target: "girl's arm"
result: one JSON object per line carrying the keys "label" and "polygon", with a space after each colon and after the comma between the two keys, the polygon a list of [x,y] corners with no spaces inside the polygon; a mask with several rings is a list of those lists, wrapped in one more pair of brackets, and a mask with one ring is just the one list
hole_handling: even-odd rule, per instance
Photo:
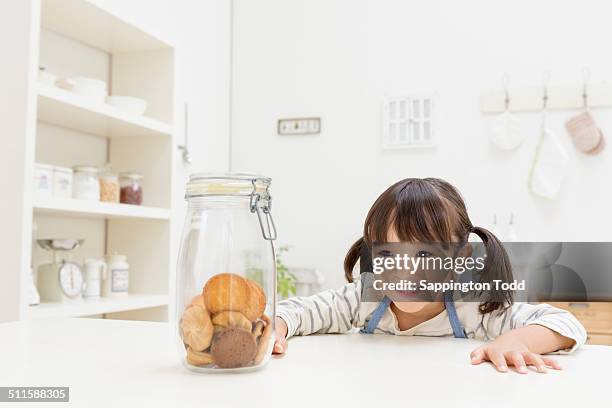
{"label": "girl's arm", "polygon": [[545,366],[560,369],[559,365],[552,359],[539,355],[553,352],[566,353],[571,353],[586,342],[586,332],[584,328],[571,313],[545,304],[534,305],[519,303],[500,313],[494,312],[483,318],[482,328],[486,328],[484,333],[487,338],[495,338],[494,341],[478,348],[471,355],[473,364],[478,364],[485,360],[492,361],[499,371],[507,371],[507,365],[514,365],[519,372],[527,373],[526,365],[534,365],[539,372],[546,372]]}
{"label": "girl's arm", "polygon": [[276,312],[277,318],[277,337],[283,337],[287,339],[295,335],[308,335],[314,333],[342,333],[350,330],[359,308],[361,282],[350,283],[337,290],[328,290],[309,297],[293,297],[279,302]]}

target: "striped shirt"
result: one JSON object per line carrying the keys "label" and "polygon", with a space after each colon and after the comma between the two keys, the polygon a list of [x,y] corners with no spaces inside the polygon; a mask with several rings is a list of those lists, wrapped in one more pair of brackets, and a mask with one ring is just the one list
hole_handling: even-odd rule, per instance
{"label": "striped shirt", "polygon": [[[364,328],[377,306],[378,302],[361,302],[361,281],[345,285],[337,290],[327,290],[309,297],[294,297],[279,302],[277,309],[277,316],[283,319],[288,327],[287,338],[296,335],[307,335],[317,333],[343,333],[355,328]],[[584,328],[571,313],[545,304],[514,303],[510,308],[485,314],[479,313],[477,302],[455,302],[458,317],[463,326],[468,338],[489,341],[508,331],[528,325],[542,325],[576,342],[570,349],[560,351],[560,353],[571,353],[586,342],[586,332]],[[388,307],[374,332],[397,335],[438,336],[452,336],[453,332],[446,310],[431,319],[406,330],[400,330],[394,313]]]}

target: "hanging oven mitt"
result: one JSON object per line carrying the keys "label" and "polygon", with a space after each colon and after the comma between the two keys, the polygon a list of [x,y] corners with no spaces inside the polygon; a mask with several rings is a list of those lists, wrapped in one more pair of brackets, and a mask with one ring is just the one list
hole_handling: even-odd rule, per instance
{"label": "hanging oven mitt", "polygon": [[529,186],[532,193],[539,196],[550,199],[556,199],[563,181],[566,177],[569,166],[569,154],[555,133],[547,126],[546,114],[544,111],[543,115],[541,132],[529,178]]}
{"label": "hanging oven mitt", "polygon": [[512,150],[518,147],[522,144],[524,138],[524,134],[516,117],[507,110],[496,117],[489,130],[490,140],[493,145],[502,150]]}
{"label": "hanging oven mitt", "polygon": [[601,130],[597,125],[594,119],[588,110],[586,110],[580,114],[573,117],[566,122],[565,126],[573,141],[576,148],[585,153],[593,155],[600,153],[605,148],[605,139]]}

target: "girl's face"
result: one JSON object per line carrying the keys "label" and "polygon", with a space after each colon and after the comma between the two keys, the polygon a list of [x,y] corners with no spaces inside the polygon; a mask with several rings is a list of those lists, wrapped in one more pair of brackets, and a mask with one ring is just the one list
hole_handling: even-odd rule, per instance
{"label": "girl's face", "polygon": [[[409,301],[403,302],[397,301],[393,301],[393,303],[397,308],[403,312],[410,313],[414,313],[418,312],[422,310],[433,302],[415,301]],[[392,243],[397,243],[401,242],[397,234],[392,227],[387,234],[387,242]],[[396,293],[392,298],[402,297],[406,296],[406,294]]]}

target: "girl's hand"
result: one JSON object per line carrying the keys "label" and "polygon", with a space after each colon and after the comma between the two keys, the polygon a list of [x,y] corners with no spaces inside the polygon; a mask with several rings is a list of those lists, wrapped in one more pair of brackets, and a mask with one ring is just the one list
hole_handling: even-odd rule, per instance
{"label": "girl's hand", "polygon": [[275,317],[275,326],[276,330],[275,331],[276,335],[273,348],[272,350],[272,354],[284,354],[287,349],[287,343],[286,336],[288,329],[286,324],[284,320],[279,317]]}
{"label": "girl's hand", "polygon": [[528,374],[527,365],[535,366],[538,373],[546,373],[546,366],[560,371],[561,367],[554,359],[532,352],[524,341],[523,341],[511,331],[500,336],[493,341],[482,346],[474,350],[470,355],[472,364],[478,365],[485,361],[491,361],[499,372],[507,372],[509,364],[514,366],[519,373]]}

